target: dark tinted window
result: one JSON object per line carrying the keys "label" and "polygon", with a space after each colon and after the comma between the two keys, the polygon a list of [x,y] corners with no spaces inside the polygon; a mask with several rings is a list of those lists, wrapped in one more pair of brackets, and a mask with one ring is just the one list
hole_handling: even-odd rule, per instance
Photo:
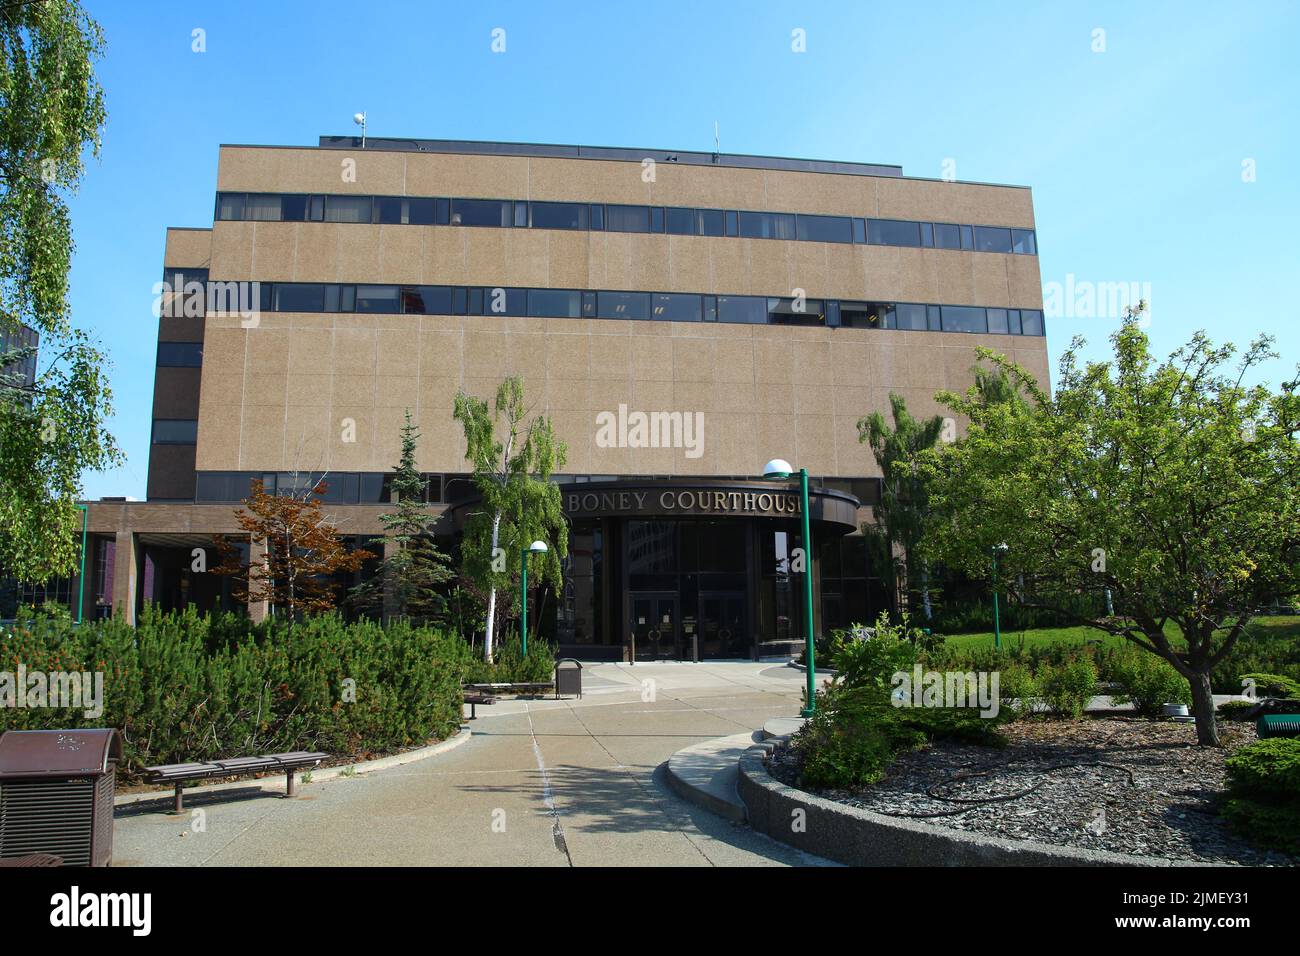
{"label": "dark tinted window", "polygon": [[451,291],[449,287],[437,286],[403,286],[401,290],[402,312],[409,314],[426,314],[447,315],[451,314]]}
{"label": "dark tinted window", "polygon": [[254,194],[247,196],[245,204],[244,219],[252,221],[279,221],[281,217],[281,200],[279,195],[262,195]]}
{"label": "dark tinted window", "polygon": [[161,367],[202,367],[202,342],[160,342],[158,346],[157,365]]}
{"label": "dark tinted window", "polygon": [[587,214],[588,208],[584,203],[532,202],[531,207],[531,223],[534,228],[559,229],[574,230],[587,228],[588,219]]}
{"label": "dark tinted window", "polygon": [[399,287],[390,285],[357,285],[356,290],[356,311],[360,313],[372,313],[395,314],[400,313],[399,294]]}
{"label": "dark tinted window", "polygon": [[650,231],[650,209],[645,206],[607,205],[606,210],[606,231],[645,233]]}
{"label": "dark tinted window", "polygon": [[954,224],[936,223],[934,227],[934,243],[936,247],[947,249],[961,249],[960,227]]}
{"label": "dark tinted window", "polygon": [[908,304],[898,304],[895,309],[896,327],[900,329],[915,330],[927,330],[927,313],[924,305]]}
{"label": "dark tinted window", "polygon": [[825,320],[824,301],[815,299],[769,298],[767,302],[767,321],[774,324],[795,325],[823,325]]}
{"label": "dark tinted window", "polygon": [[767,298],[744,296],[717,296],[719,321],[737,323],[763,324],[767,323]]}
{"label": "dark tinted window", "polygon": [[678,321],[701,321],[701,299],[700,295],[682,294],[656,294],[652,297],[653,307],[653,318],[657,320]]}
{"label": "dark tinted window", "polygon": [[651,224],[650,231],[656,233],[660,233],[664,232],[664,209],[661,207],[651,207]]}
{"label": "dark tinted window", "polygon": [[232,220],[242,220],[244,216],[244,204],[245,198],[244,194],[232,193],[219,193],[218,197],[216,218],[223,221]]}
{"label": "dark tinted window", "polygon": [[[251,494],[251,483],[253,479],[262,477],[260,473],[228,472],[199,472],[196,476],[196,488],[195,497],[196,501],[235,502],[243,500]],[[274,484],[265,491],[274,492]]]}
{"label": "dark tinted window", "polygon": [[1022,333],[1021,314],[1019,310],[1009,310],[1008,317],[1009,330],[1010,334],[1018,335]]}
{"label": "dark tinted window", "polygon": [[618,292],[597,292],[597,313],[600,318],[645,319],[650,317],[650,295],[646,293]]}
{"label": "dark tinted window", "polygon": [[933,331],[939,331],[942,329],[941,308],[936,305],[929,305],[927,308],[927,320],[928,330]]}
{"label": "dark tinted window", "polygon": [[990,308],[986,310],[988,329],[989,333],[1007,334],[1009,329],[1008,322],[1007,310],[1003,309]]}
{"label": "dark tinted window", "polygon": [[921,237],[921,243],[922,247],[934,247],[933,224],[926,222],[920,223]]}
{"label": "dark tinted window", "polygon": [[737,221],[737,212],[729,210],[725,212],[725,232],[727,236],[736,236],[738,232]]}
{"label": "dark tinted window", "polygon": [[1010,253],[1012,249],[1010,229],[978,226],[974,228],[975,240],[976,251],[989,252]]}
{"label": "dark tinted window", "polygon": [[886,304],[869,302],[841,302],[840,309],[842,326],[854,328],[886,328],[886,315],[892,307]]}
{"label": "dark tinted window", "polygon": [[698,230],[698,218],[695,209],[677,208],[670,207],[666,211],[666,232],[670,234],[680,234],[689,235],[696,234]]}
{"label": "dark tinted window", "polygon": [[920,236],[919,223],[906,221],[882,220],[869,219],[867,222],[868,242],[872,244],[915,247],[920,245]]}
{"label": "dark tinted window", "polygon": [[797,219],[797,238],[801,240],[848,243],[852,241],[852,221],[847,217],[800,215]]}
{"label": "dark tinted window", "polygon": [[403,200],[399,198],[387,197],[376,197],[375,204],[378,222],[382,224],[400,224],[404,223],[403,210]]}
{"label": "dark tinted window", "polygon": [[1023,334],[1028,335],[1040,336],[1045,334],[1043,317],[1043,313],[1038,310],[1021,310],[1021,317]]}
{"label": "dark tinted window", "polygon": [[[446,202],[427,198],[413,198],[408,200],[408,223],[416,225],[431,225],[435,223],[437,202]],[[441,222],[445,224],[445,219]]]}
{"label": "dark tinted window", "polygon": [[488,200],[453,199],[451,203],[451,224],[467,226],[508,227],[512,224],[512,202]]}
{"label": "dark tinted window", "polygon": [[[483,296],[481,314],[492,315],[523,316],[527,314],[527,290],[515,288],[489,287],[481,290]],[[479,313],[471,295],[471,315]]]}
{"label": "dark tinted window", "polygon": [[703,315],[704,321],[717,321],[717,296],[706,295],[702,297]]}
{"label": "dark tinted window", "polygon": [[326,196],[324,220],[328,222],[351,223],[371,223],[373,214],[373,202],[371,197],[367,196],[356,197],[346,196]]}
{"label": "dark tinted window", "polygon": [[158,444],[195,444],[197,436],[197,420],[190,420],[154,419],[152,441]]}
{"label": "dark tinted window", "polygon": [[281,217],[283,221],[304,221],[306,217],[307,201],[308,197],[304,195],[286,195],[281,198]]}
{"label": "dark tinted window", "polygon": [[739,233],[740,237],[779,239],[796,239],[795,216],[791,214],[753,212],[741,211],[739,215]]}
{"label": "dark tinted window", "polygon": [[960,228],[961,235],[960,248],[964,250],[969,250],[974,248],[973,235],[972,227],[968,225],[962,225]]}
{"label": "dark tinted window", "polygon": [[861,244],[866,243],[866,230],[865,219],[859,218],[853,218],[853,242]]}
{"label": "dark tinted window", "polygon": [[578,291],[560,290],[535,290],[528,292],[528,315],[536,317],[563,317],[578,318],[581,313],[581,295]]}
{"label": "dark tinted window", "polygon": [[278,283],[274,286],[275,300],[275,310],[282,312],[320,312],[324,310],[324,287],[320,284],[304,284]]}
{"label": "dark tinted window", "polygon": [[604,206],[600,204],[592,204],[590,207],[590,229],[599,231],[604,230],[605,226]]}
{"label": "dark tinted window", "polygon": [[700,234],[707,236],[723,236],[725,232],[725,216],[723,210],[705,209],[697,210],[699,220]]}
{"label": "dark tinted window", "polygon": [[450,221],[450,200],[443,198],[434,199],[434,220],[436,225],[447,225]]}
{"label": "dark tinted window", "polygon": [[1035,235],[1032,230],[1011,229],[1012,241],[1012,252],[1019,254],[1035,255],[1037,251]]}
{"label": "dark tinted window", "polygon": [[529,224],[529,204],[525,202],[514,202],[513,219],[513,226],[526,228]]}
{"label": "dark tinted window", "polygon": [[943,331],[972,332],[986,332],[986,327],[985,309],[980,308],[948,306],[942,306],[942,313]]}

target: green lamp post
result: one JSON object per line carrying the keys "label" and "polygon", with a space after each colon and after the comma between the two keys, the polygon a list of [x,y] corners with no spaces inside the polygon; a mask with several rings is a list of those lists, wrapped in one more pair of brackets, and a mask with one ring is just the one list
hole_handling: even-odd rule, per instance
{"label": "green lamp post", "polygon": [[534,553],[547,553],[548,547],[544,541],[536,540],[528,547],[521,550],[521,641],[522,653],[526,658],[527,650],[527,634],[528,630],[527,615],[527,578],[529,554]]}
{"label": "green lamp post", "polygon": [[[812,576],[812,547],[808,484],[808,474],[806,468],[799,468],[801,498],[802,536],[805,552],[804,587],[805,597],[806,646],[805,654],[807,683],[806,688],[807,703],[800,713],[804,717],[811,717],[815,711],[815,655]],[[775,459],[768,462],[763,469],[764,478],[778,480],[788,479],[793,472],[793,467],[784,459]]]}
{"label": "green lamp post", "polygon": [[1000,648],[1000,616],[999,599],[998,564],[999,556],[1003,554],[1009,549],[1005,543],[1001,543],[992,547],[993,595],[994,623],[995,627],[995,648]]}

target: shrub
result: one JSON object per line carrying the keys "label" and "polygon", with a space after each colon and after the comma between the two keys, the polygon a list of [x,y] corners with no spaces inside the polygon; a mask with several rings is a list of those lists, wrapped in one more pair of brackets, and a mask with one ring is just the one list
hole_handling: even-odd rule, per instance
{"label": "shrub", "polygon": [[477,657],[467,662],[465,681],[469,683],[539,683],[553,680],[555,661],[553,650],[543,639],[530,640],[526,658],[522,652],[521,640],[516,632],[510,632],[494,648],[494,661],[490,664]]}
{"label": "shrub", "polygon": [[1167,703],[1192,703],[1190,683],[1167,662],[1154,654],[1137,648],[1127,648],[1110,663],[1110,678],[1120,685],[1121,693],[1114,698],[1117,703],[1133,703],[1137,712],[1142,716],[1153,717],[1161,716],[1163,705]]}
{"label": "shrub", "polygon": [[1264,673],[1248,673],[1241,675],[1241,682],[1254,681],[1256,692],[1263,695],[1291,699],[1300,699],[1300,681],[1293,680],[1283,675]]}
{"label": "shrub", "polygon": [[999,694],[1004,708],[1012,718],[1031,714],[1039,698],[1039,688],[1037,679],[1028,667],[1019,663],[1012,663],[1000,669],[999,676]]}
{"label": "shrub", "polygon": [[916,647],[910,639],[911,631],[906,621],[901,625],[890,624],[887,614],[881,613],[873,630],[868,636],[854,637],[852,632],[837,631],[832,647],[832,659],[838,682],[849,688],[866,687],[886,687],[890,685],[893,673],[910,671],[916,660]]}
{"label": "shrub", "polygon": [[1243,746],[1225,761],[1229,788],[1237,795],[1284,797],[1300,801],[1300,738],[1268,738]]}
{"label": "shrub", "polygon": [[1219,705],[1216,710],[1218,715],[1221,719],[1232,721],[1249,719],[1248,714],[1258,706],[1256,702],[1241,700],[1231,700]]}
{"label": "shrub", "polygon": [[37,729],[113,726],[122,731],[124,755],[119,771],[128,779],[148,765],[307,749],[348,757],[393,750],[454,734],[463,714],[460,684],[468,650],[458,637],[397,621],[385,627],[373,622],[345,623],[334,614],[308,618],[291,627],[273,619],[257,625],[233,616],[200,616],[193,610],[164,614],[149,606],[134,629],[117,619],[72,626],[69,621],[31,614],[0,633],[0,669],[13,670],[20,662],[30,670],[103,672],[104,714],[88,719],[81,710],[11,708],[0,709],[0,728]]}
{"label": "shrub", "polygon": [[1053,714],[1075,720],[1080,718],[1095,689],[1098,674],[1097,669],[1090,657],[1079,656],[1060,664],[1045,664],[1037,674],[1043,700]]}
{"label": "shrub", "polygon": [[1223,804],[1223,814],[1233,828],[1253,842],[1264,848],[1300,855],[1300,802],[1272,802],[1243,797],[1230,797]]}

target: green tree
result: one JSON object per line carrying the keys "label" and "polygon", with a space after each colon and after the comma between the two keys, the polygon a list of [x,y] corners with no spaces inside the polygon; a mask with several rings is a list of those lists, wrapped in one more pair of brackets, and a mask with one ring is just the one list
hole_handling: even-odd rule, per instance
{"label": "green tree", "polygon": [[[1253,368],[1273,355],[1268,337],[1253,343],[1231,372],[1232,346],[1214,346],[1202,332],[1158,365],[1138,324],[1140,305],[1112,337],[1114,361],[1079,363],[1077,338],[1062,358],[1056,393],[1051,397],[1020,367],[988,349],[979,349],[980,357],[1005,373],[1030,401],[987,403],[974,387],[964,396],[941,392],[940,400],[971,421],[965,439],[923,455],[922,467],[930,479],[931,512],[922,549],[933,558],[987,579],[993,546],[1008,545],[1000,561],[1002,581],[1023,579],[1021,599],[1128,640],[1167,661],[1190,683],[1199,743],[1218,744],[1209,673],[1231,650],[1250,619],[1276,595],[1294,593],[1300,581],[1300,413],[1299,376],[1276,391],[1241,384]],[[1080,611],[1079,594],[1100,609],[1108,591],[1114,614]],[[1174,624],[1182,639],[1166,636],[1166,624]]]}
{"label": "green tree", "polygon": [[486,600],[485,660],[492,661],[493,640],[499,614],[497,591],[504,589],[513,596],[512,584],[520,579],[521,549],[536,539],[548,542],[549,552],[531,559],[528,580],[537,587],[561,585],[563,561],[567,554],[568,531],[558,487],[550,479],[555,469],[563,467],[567,452],[565,443],[556,437],[551,421],[544,416],[528,417],[522,379],[509,377],[499,386],[491,409],[486,400],[459,392],[454,401],[454,416],[463,426],[467,448],[466,457],[473,467],[473,480],[481,502],[468,515],[462,540],[462,574],[469,587]]}
{"label": "green tree", "polygon": [[916,465],[917,453],[934,447],[945,424],[941,415],[919,421],[907,411],[904,397],[891,392],[892,428],[880,411],[858,420],[859,441],[869,444],[882,474],[881,498],[873,508],[874,524],[863,524],[863,531],[876,558],[893,568],[894,587],[909,599],[918,592],[922,599],[925,616],[931,617],[927,567],[917,554],[928,497],[924,480]]}
{"label": "green tree", "polygon": [[86,150],[98,157],[105,107],[92,64],[102,56],[103,40],[99,26],[72,0],[46,0],[28,3],[6,2],[0,10],[0,337],[13,338],[24,325],[40,334],[44,366],[30,385],[16,368],[36,353],[32,346],[9,352],[0,369],[0,565],[19,578],[35,582],[76,571],[82,519],[76,506],[82,471],[108,468],[123,459],[104,425],[111,414],[111,394],[104,371],[106,358],[85,333],[72,327],[68,297],[68,279],[73,243],[66,196],[74,192],[83,173]]}
{"label": "green tree", "polygon": [[349,601],[359,609],[384,611],[387,604],[395,616],[410,618],[419,623],[440,623],[446,615],[447,599],[441,588],[455,577],[446,554],[437,547],[433,534],[436,515],[431,514],[425,502],[425,480],[416,465],[415,456],[420,434],[407,408],[401,432],[402,449],[400,460],[390,484],[397,507],[395,511],[380,515],[380,520],[398,550],[381,562],[378,574],[351,590]]}

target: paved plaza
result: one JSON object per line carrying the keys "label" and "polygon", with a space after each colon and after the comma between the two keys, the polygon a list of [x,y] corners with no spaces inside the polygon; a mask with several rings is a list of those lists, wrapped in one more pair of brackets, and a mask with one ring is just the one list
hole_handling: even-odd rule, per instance
{"label": "paved plaza", "polygon": [[781,664],[722,662],[694,664],[587,664],[583,700],[510,700],[479,709],[470,741],[448,752],[398,767],[300,785],[298,798],[282,799],[283,780],[270,779],[211,794],[187,794],[187,812],[179,817],[160,812],[158,803],[118,807],[113,865],[404,865],[590,866],[595,865],[816,865],[824,863],[678,799],[668,788],[660,767],[675,752],[700,741],[755,730],[770,718],[797,714],[804,674]]}

